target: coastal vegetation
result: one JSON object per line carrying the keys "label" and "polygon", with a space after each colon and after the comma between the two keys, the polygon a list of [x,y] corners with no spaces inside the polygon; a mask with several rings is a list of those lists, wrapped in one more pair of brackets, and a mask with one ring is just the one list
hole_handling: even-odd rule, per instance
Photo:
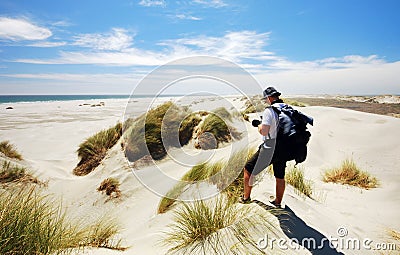
{"label": "coastal vegetation", "polygon": [[262,236],[266,233],[274,233],[276,227],[266,211],[257,206],[250,206],[246,207],[240,206],[223,194],[217,197],[206,201],[202,200],[197,200],[193,202],[183,203],[174,211],[174,223],[169,226],[169,231],[165,233],[165,237],[163,243],[170,247],[167,254],[190,254],[194,252],[198,254],[266,254],[256,244],[257,240],[253,240],[253,236]]}
{"label": "coastal vegetation", "polygon": [[68,219],[67,215],[58,202],[48,196],[43,195],[35,189],[14,188],[0,191],[0,254],[75,254],[77,250],[81,250],[85,247],[101,247],[118,250],[123,249],[120,239],[114,239],[114,237],[119,231],[118,225],[112,220],[104,218],[92,223],[87,223],[87,221],[78,222],[74,222]]}
{"label": "coastal vegetation", "polygon": [[19,160],[22,160],[22,155],[16,150],[15,146],[8,141],[3,141],[1,142],[0,143],[0,152],[4,154],[6,157]]}
{"label": "coastal vegetation", "polygon": [[111,198],[118,198],[121,196],[120,185],[118,179],[109,177],[103,180],[100,185],[97,189],[100,192],[105,192],[107,196],[108,196]]}
{"label": "coastal vegetation", "polygon": [[182,193],[189,188],[190,185],[196,182],[205,181],[216,186],[221,191],[226,194],[228,198],[236,202],[238,198],[243,191],[243,165],[247,160],[255,151],[253,148],[246,148],[233,153],[227,161],[208,162],[200,163],[191,168],[181,179],[179,183],[172,188],[161,200],[158,207],[158,213],[163,213],[170,209],[179,198]]}
{"label": "coastal vegetation", "polygon": [[103,130],[88,138],[83,142],[79,146],[78,150],[77,150],[80,160],[79,162],[73,171],[74,174],[80,176],[87,175],[92,171],[100,164],[102,160],[106,155],[107,151],[117,143],[120,138],[122,134],[122,124],[118,122],[115,126],[105,130]]}
{"label": "coastal vegetation", "polygon": [[23,183],[33,183],[37,184],[42,183],[28,171],[27,168],[13,164],[12,162],[4,160],[1,166],[0,171],[0,183],[22,182]]}
{"label": "coastal vegetation", "polygon": [[358,187],[366,189],[374,188],[378,187],[379,183],[377,178],[373,176],[369,173],[360,169],[356,164],[353,159],[345,159],[339,167],[331,168],[333,169],[326,170],[323,176],[323,182],[330,182],[349,185]]}
{"label": "coastal vegetation", "polygon": [[285,179],[287,183],[294,187],[296,192],[300,195],[304,195],[308,197],[311,197],[312,193],[312,182],[309,180],[305,180],[304,175],[304,169],[299,167],[292,167],[287,170],[287,171],[285,175]]}

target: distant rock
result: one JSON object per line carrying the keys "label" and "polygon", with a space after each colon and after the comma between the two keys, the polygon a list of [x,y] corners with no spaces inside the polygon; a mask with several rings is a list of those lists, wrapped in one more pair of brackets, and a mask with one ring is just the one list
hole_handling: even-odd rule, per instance
{"label": "distant rock", "polygon": [[5,109],[9,110],[10,109],[15,109],[12,107],[8,107]]}

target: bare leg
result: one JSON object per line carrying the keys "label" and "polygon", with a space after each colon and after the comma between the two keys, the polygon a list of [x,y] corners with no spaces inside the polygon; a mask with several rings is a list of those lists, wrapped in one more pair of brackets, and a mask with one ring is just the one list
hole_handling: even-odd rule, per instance
{"label": "bare leg", "polygon": [[275,203],[280,204],[281,204],[282,199],[284,194],[285,188],[285,179],[276,178],[276,196]]}
{"label": "bare leg", "polygon": [[244,170],[244,193],[243,197],[244,199],[248,199],[250,196],[252,188],[253,187],[249,185],[250,178],[251,174],[245,169]]}

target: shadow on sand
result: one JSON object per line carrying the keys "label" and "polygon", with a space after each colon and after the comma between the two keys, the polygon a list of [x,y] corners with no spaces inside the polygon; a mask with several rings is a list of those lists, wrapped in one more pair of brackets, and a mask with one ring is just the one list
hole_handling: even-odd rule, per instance
{"label": "shadow on sand", "polygon": [[269,211],[275,216],[276,216],[280,223],[280,227],[289,239],[296,240],[298,244],[303,245],[303,247],[309,250],[312,254],[323,255],[343,255],[343,253],[339,252],[335,249],[329,245],[329,239],[319,232],[313,228],[309,226],[300,218],[287,206],[281,209],[277,209],[274,207],[257,200],[252,201],[264,209]]}

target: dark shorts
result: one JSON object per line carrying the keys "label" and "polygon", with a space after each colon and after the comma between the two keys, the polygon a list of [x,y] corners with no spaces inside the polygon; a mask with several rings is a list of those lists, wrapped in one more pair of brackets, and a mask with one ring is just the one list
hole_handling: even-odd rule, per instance
{"label": "dark shorts", "polygon": [[250,173],[254,175],[257,175],[271,164],[273,165],[274,176],[277,178],[284,179],[285,174],[286,160],[282,160],[278,158],[278,152],[279,148],[275,148],[275,151],[273,147],[271,148],[264,148],[263,144],[261,144],[258,149],[256,153],[247,161],[245,165],[245,169]]}

